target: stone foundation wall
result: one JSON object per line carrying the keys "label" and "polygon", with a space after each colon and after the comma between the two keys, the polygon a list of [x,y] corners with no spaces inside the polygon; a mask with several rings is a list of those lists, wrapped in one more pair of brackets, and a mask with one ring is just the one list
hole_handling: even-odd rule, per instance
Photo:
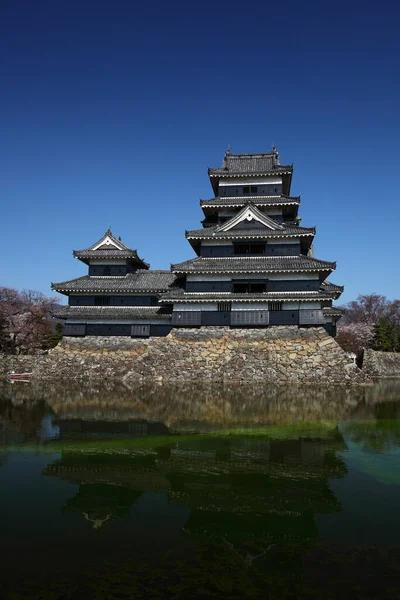
{"label": "stone foundation wall", "polygon": [[364,383],[369,381],[368,376],[355,366],[331,336],[322,328],[303,329],[293,326],[262,329],[232,329],[221,327],[211,327],[196,329],[174,329],[167,337],[143,339],[108,337],[65,338],[45,357],[14,357],[3,359],[3,372],[31,370],[33,379],[75,380],[86,379],[92,380],[117,379],[129,382],[150,380],[163,381],[269,381],[281,384],[288,383]]}
{"label": "stone foundation wall", "polygon": [[375,351],[371,349],[364,350],[363,363],[363,371],[364,371],[373,377],[400,377],[400,353]]}

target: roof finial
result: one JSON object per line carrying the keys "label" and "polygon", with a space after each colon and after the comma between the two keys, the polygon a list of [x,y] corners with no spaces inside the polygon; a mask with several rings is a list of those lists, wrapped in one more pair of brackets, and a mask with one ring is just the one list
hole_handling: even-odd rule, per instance
{"label": "roof finial", "polygon": [[272,150],[273,152],[277,152],[277,149],[273,141],[272,146]]}
{"label": "roof finial", "polygon": [[109,235],[111,234],[112,236],[111,225],[109,225],[108,230],[107,228],[106,234]]}
{"label": "roof finial", "polygon": [[230,154],[231,146],[229,143],[226,151],[226,154]]}

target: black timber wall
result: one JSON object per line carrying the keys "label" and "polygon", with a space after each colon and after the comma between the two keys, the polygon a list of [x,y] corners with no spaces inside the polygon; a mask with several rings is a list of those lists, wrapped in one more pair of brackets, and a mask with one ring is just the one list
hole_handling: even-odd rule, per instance
{"label": "black timber wall", "polygon": [[131,272],[135,269],[126,265],[89,265],[89,276],[123,276],[130,272]]}
{"label": "black timber wall", "polygon": [[280,256],[291,256],[296,255],[296,256],[301,254],[301,248],[300,243],[294,244],[270,244],[268,243],[266,247],[266,255],[271,256],[271,255]]}
{"label": "black timber wall", "polygon": [[327,322],[324,326],[325,330],[333,337],[336,337],[337,329],[337,328],[336,324],[328,323]]}
{"label": "black timber wall", "polygon": [[[246,184],[246,186],[240,185],[237,186],[233,185],[225,186],[219,185],[219,193],[220,197],[254,196],[261,195],[269,196],[274,195],[278,195],[282,194],[282,184],[265,184],[259,185],[254,183],[252,184]],[[244,187],[252,187],[257,186],[257,193],[244,193]]]}
{"label": "black timber wall", "polygon": [[[175,327],[201,326],[227,326],[231,325],[231,316],[233,313],[229,311],[177,311],[173,313],[172,322]],[[299,325],[299,310],[283,310],[281,311],[269,311],[269,325]],[[263,311],[253,311],[262,313]],[[265,326],[263,323],[261,326]]]}
{"label": "black timber wall", "polygon": [[130,336],[131,332],[131,325],[127,324],[114,324],[110,325],[102,324],[90,324],[90,323],[86,325],[86,336]]}
{"label": "black timber wall", "polygon": [[[68,336],[131,336],[131,324],[93,324],[89,323],[85,326],[84,324],[78,325],[73,324],[65,326],[63,335]],[[169,323],[164,324],[154,324],[150,325],[150,336],[159,337],[166,336],[171,330],[173,326]]]}
{"label": "black timber wall", "polygon": [[231,321],[231,311],[202,311],[201,316],[201,326],[229,326]]}
{"label": "black timber wall", "polygon": [[[267,285],[267,291],[311,291],[319,290],[320,284],[319,280],[269,280],[249,278],[248,281],[257,282],[262,283],[266,281]],[[186,281],[186,292],[233,292],[233,281],[202,281],[198,282],[192,281]],[[244,283],[248,280],[242,279],[244,280],[236,280],[237,282]]]}
{"label": "black timber wall", "polygon": [[[185,327],[196,326],[231,326],[231,312],[204,311],[200,316],[197,311],[193,311],[193,316],[190,311],[184,311],[185,320],[175,320],[174,325],[169,323],[150,325],[150,337],[162,337],[168,335],[172,328],[181,326]],[[109,325],[93,324],[73,324],[65,326],[63,336],[127,336],[131,337],[131,324],[123,325],[113,324]],[[286,325],[299,325],[299,311],[269,311],[269,326]],[[323,326],[329,334],[334,337],[336,334],[336,326],[331,324],[327,324]],[[250,325],[250,327],[265,327],[265,322],[258,325]],[[246,327],[242,322],[238,327]],[[312,324],[306,327],[313,327]]]}
{"label": "black timber wall", "polygon": [[299,310],[283,310],[281,311],[269,311],[269,325],[299,325]]}
{"label": "black timber wall", "polygon": [[104,293],[105,294],[87,295],[69,295],[69,306],[95,306],[95,298],[99,298],[105,296],[109,298],[109,303],[106,305],[113,306],[154,306],[158,304],[158,298],[154,295],[138,295],[126,296],[112,295]]}
{"label": "black timber wall", "polygon": [[319,278],[315,280],[268,280],[268,284],[267,288],[269,292],[278,291],[315,291],[319,290],[321,284],[320,283]]}
{"label": "black timber wall", "polygon": [[231,292],[233,288],[233,285],[231,281],[211,282],[203,281],[197,282],[191,281],[187,281],[186,284],[186,288],[185,288],[187,292],[205,292],[209,291],[226,292]]}
{"label": "black timber wall", "polygon": [[[273,255],[278,256],[296,256],[301,254],[301,248],[299,243],[289,244],[278,244],[268,243],[264,245],[264,252],[260,254],[252,254],[252,256],[261,256],[265,255],[269,256]],[[235,256],[235,249],[233,244],[229,245],[219,246],[201,246],[200,256],[205,257],[216,257]],[[246,256],[242,254],[236,256]],[[252,243],[259,243],[255,241]]]}

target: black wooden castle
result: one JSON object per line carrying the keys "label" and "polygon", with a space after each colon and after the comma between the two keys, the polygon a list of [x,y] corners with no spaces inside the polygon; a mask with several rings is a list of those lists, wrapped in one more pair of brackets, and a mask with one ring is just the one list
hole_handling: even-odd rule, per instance
{"label": "black wooden castle", "polygon": [[89,335],[142,337],[167,335],[173,327],[227,326],[256,328],[280,325],[291,325],[303,327],[321,326],[334,336],[341,312],[332,306],[332,301],[341,295],[343,288],[327,281],[337,263],[316,259],[313,252],[314,227],[301,227],[298,212],[301,198],[290,195],[293,166],[281,166],[277,150],[274,146],[271,152],[260,154],[232,154],[227,150],[221,168],[209,169],[209,175],[215,198],[200,201],[205,217],[201,229],[186,232],[186,237],[198,257],[171,266],[170,270],[154,270],[109,230],[100,240],[87,249],[74,251],[73,255],[89,266],[88,276],[52,284],[52,289],[69,297],[69,305],[57,311],[53,316],[65,320],[64,335],[81,336]]}

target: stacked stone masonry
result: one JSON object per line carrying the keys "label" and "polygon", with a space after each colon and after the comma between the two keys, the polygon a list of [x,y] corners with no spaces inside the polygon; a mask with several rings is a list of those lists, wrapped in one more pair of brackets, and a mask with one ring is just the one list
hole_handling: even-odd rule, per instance
{"label": "stacked stone masonry", "polygon": [[400,377],[400,352],[387,352],[375,351],[371,349],[367,349],[364,353],[363,362],[363,370],[373,377]]}
{"label": "stacked stone masonry", "polygon": [[144,339],[101,337],[65,338],[47,356],[29,357],[3,357],[3,372],[31,371],[33,379],[50,380],[121,380],[128,382],[152,380],[159,381],[230,381],[234,382],[267,381],[280,384],[291,383],[335,383],[340,384],[367,383],[369,379],[342,350],[334,339],[322,328],[301,328],[288,326],[266,329],[232,329],[221,327],[211,327],[196,329],[174,329],[167,337]]}

